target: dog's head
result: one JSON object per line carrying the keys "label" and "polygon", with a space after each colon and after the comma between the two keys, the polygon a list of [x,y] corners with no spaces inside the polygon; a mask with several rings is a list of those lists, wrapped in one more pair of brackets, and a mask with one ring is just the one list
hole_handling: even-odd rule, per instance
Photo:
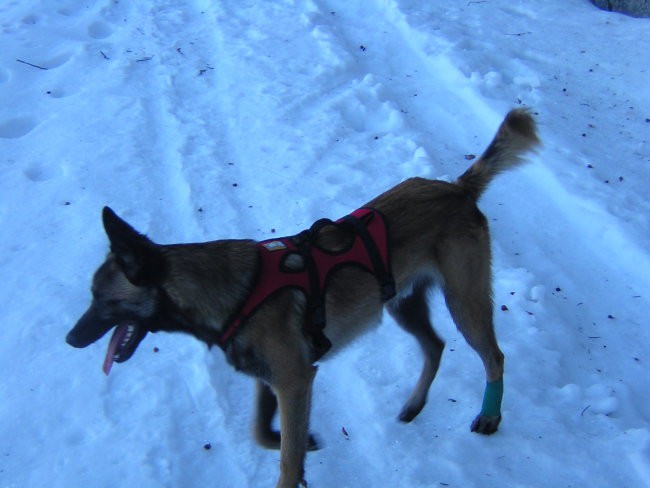
{"label": "dog's head", "polygon": [[156,317],[160,302],[160,284],[165,271],[161,247],[136,231],[106,206],[103,210],[103,225],[110,241],[110,252],[105,261],[95,273],[92,284],[93,299],[90,306],[66,337],[67,343],[74,347],[83,348],[97,341],[109,331],[115,329],[109,344],[103,368],[104,372],[108,374],[114,362],[124,362],[131,357],[147,332],[157,330]]}

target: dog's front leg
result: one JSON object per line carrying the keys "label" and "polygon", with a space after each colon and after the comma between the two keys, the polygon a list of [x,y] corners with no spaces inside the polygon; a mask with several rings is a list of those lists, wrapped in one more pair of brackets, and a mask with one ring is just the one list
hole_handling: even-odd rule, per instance
{"label": "dog's front leg", "polygon": [[313,380],[317,369],[311,365],[307,365],[281,379],[272,385],[277,397],[280,414],[281,442],[281,473],[276,488],[295,488],[299,486],[306,486],[304,479],[304,461],[308,445],[308,433],[311,398]]}

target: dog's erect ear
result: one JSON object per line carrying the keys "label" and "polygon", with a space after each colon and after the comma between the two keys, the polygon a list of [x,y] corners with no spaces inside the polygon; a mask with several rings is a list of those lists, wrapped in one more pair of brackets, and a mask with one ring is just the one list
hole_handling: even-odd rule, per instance
{"label": "dog's erect ear", "polygon": [[145,236],[139,233],[126,222],[116,215],[114,211],[108,207],[104,207],[102,214],[103,224],[111,245],[111,250],[118,264],[130,282],[137,286],[149,286],[157,284],[161,281],[164,273],[164,262],[160,247]]}

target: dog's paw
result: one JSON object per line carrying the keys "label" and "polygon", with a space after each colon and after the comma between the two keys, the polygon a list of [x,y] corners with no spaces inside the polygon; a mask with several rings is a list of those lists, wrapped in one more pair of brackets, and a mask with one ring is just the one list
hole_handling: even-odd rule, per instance
{"label": "dog's paw", "polygon": [[471,431],[474,432],[486,435],[494,434],[498,429],[499,424],[501,420],[501,415],[495,416],[490,416],[479,414],[474,420],[471,425]]}
{"label": "dog's paw", "polygon": [[403,408],[398,417],[399,421],[406,423],[410,422],[420,413],[424,406],[424,404],[417,405],[413,405],[407,404]]}
{"label": "dog's paw", "polygon": [[309,436],[307,450],[310,452],[320,450],[322,447],[320,442],[318,440],[316,435],[310,434]]}

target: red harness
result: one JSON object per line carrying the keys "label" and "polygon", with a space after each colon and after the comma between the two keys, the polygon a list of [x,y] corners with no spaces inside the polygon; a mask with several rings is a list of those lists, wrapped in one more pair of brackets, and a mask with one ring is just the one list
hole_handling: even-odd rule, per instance
{"label": "red harness", "polygon": [[[375,275],[381,288],[381,297],[384,302],[395,295],[394,281],[391,272],[389,248],[386,223],[382,214],[374,209],[362,208],[334,222],[327,219],[319,220],[309,229],[297,235],[266,240],[256,244],[260,258],[259,270],[257,280],[248,298],[236,315],[228,323],[223,332],[217,340],[217,344],[225,350],[238,330],[263,302],[276,293],[287,288],[296,288],[306,294],[308,311],[304,332],[311,336],[314,346],[314,360],[319,359],[331,347],[331,343],[323,333],[325,325],[325,290],[329,277],[334,270],[345,265],[357,265]],[[348,249],[340,252],[330,252],[316,245],[320,230],[327,225],[344,226],[354,232],[353,240]],[[287,259],[299,255],[304,265],[296,269],[287,265]]]}

